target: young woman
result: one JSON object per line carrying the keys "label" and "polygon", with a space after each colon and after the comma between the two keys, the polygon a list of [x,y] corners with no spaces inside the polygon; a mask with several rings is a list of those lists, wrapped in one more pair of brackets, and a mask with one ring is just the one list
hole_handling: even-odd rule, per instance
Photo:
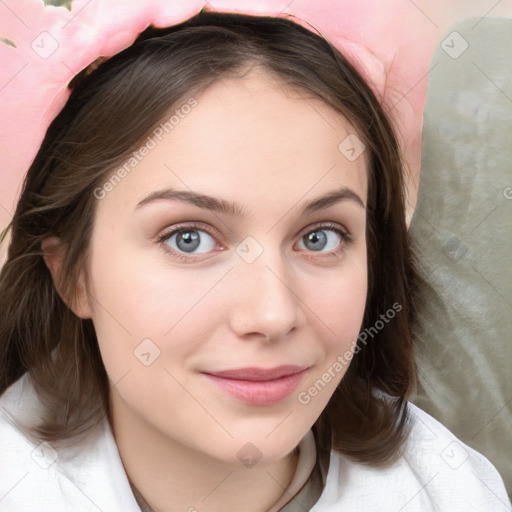
{"label": "young woman", "polygon": [[52,123],[29,170],[12,223],[8,257],[0,275],[0,511],[35,510],[174,511],[489,510],[509,510],[503,483],[492,464],[406,400],[414,382],[412,327],[418,282],[407,238],[401,157],[391,124],[367,84],[335,48],[315,33],[287,19],[202,12],[187,22],[167,29],[148,29],[129,47],[76,79],[69,100]]}

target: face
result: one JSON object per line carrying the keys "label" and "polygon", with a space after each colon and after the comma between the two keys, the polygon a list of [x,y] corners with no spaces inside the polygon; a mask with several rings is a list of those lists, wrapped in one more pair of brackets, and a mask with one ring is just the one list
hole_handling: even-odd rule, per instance
{"label": "face", "polygon": [[[356,131],[342,115],[318,99],[287,89],[263,72],[254,70],[243,77],[220,80],[179,110],[170,128],[137,154],[141,157],[96,193],[98,200],[87,271],[87,298],[79,314],[93,319],[104,364],[112,385],[111,398],[115,422],[136,422],[140,429],[228,463],[238,463],[246,450],[253,450],[264,464],[287,456],[316,421],[346,371],[362,321],[367,291],[366,224],[367,173],[365,155],[348,159],[338,146]],[[222,376],[218,373],[252,368]]]}

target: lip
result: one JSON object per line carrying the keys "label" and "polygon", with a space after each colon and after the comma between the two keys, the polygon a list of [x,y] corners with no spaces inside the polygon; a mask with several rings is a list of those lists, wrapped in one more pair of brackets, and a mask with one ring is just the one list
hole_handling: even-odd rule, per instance
{"label": "lip", "polygon": [[286,365],[268,369],[263,369],[254,367],[214,372],[202,372],[208,379],[216,384],[219,388],[243,402],[254,405],[271,405],[279,402],[289,396],[299,385],[308,368],[294,365]]}
{"label": "lip", "polygon": [[251,367],[213,372],[205,372],[205,373],[216,376],[231,379],[251,381],[268,381],[298,373],[304,371],[308,367],[293,365],[283,365],[274,368],[266,369],[255,367]]}

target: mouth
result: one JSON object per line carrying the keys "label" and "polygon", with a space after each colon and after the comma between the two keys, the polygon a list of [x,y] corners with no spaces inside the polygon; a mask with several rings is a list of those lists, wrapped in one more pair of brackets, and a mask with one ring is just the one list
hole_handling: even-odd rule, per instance
{"label": "mouth", "polygon": [[219,388],[242,402],[253,405],[271,405],[280,402],[290,395],[298,386],[309,368],[304,366],[286,365],[268,369],[252,367],[214,372],[202,372],[205,376]]}

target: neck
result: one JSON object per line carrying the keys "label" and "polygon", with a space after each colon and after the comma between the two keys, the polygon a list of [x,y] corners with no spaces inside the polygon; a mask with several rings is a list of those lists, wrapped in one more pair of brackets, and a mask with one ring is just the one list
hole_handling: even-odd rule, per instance
{"label": "neck", "polygon": [[298,461],[298,450],[293,451],[283,459],[266,464],[257,464],[251,467],[231,463],[217,459],[182,444],[155,429],[126,407],[119,404],[112,407],[112,428],[124,467],[130,482],[153,512],[169,512],[180,511],[197,512],[202,509],[211,512],[219,512],[227,510],[244,510],[244,512],[263,512],[269,510],[281,497],[292,480]]}

